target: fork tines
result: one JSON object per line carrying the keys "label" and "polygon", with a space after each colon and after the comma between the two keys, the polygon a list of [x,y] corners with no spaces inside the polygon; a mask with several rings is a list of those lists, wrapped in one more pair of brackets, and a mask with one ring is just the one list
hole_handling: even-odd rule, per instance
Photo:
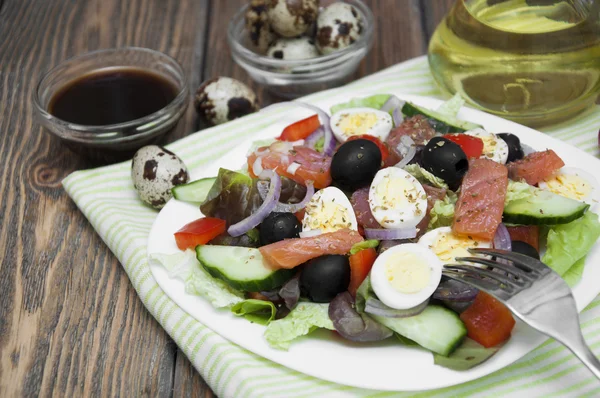
{"label": "fork tines", "polygon": [[[533,282],[550,270],[544,264],[530,257],[517,253],[493,249],[468,249],[473,254],[492,256],[497,259],[492,259],[485,257],[460,257],[455,260],[468,263],[446,264],[442,273],[449,278],[467,283],[481,290],[488,291],[496,295],[504,296],[505,294],[512,295],[531,286]],[[472,264],[476,264],[497,269],[504,272],[495,272],[489,269],[479,267]],[[506,261],[497,261],[498,259]]]}

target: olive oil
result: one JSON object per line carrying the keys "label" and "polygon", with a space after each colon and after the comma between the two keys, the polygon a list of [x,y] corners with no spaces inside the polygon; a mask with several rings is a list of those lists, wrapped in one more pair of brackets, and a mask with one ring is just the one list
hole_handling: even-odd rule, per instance
{"label": "olive oil", "polygon": [[429,62],[434,77],[441,88],[451,94],[458,92],[474,105],[486,111],[532,126],[536,126],[558,122],[584,110],[594,102],[600,90],[600,0],[457,0],[452,10],[436,29],[429,46]]}

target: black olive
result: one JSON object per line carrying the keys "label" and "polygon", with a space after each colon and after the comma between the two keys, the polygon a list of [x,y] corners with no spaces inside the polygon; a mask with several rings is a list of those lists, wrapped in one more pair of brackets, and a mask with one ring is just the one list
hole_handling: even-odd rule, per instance
{"label": "black olive", "polygon": [[364,139],[356,139],[342,144],[332,158],[331,169],[331,176],[336,185],[344,189],[352,191],[370,184],[381,166],[382,157],[380,149],[374,142]]}
{"label": "black olive", "polygon": [[504,141],[505,141],[508,146],[509,151],[508,155],[507,162],[511,162],[522,159],[525,156],[520,143],[520,139],[516,135],[509,133],[501,133],[497,135]]}
{"label": "black olive", "polygon": [[518,253],[523,254],[538,260],[540,259],[539,253],[538,252],[534,247],[527,243],[522,241],[517,241],[515,240],[511,242],[512,247],[512,251]]}
{"label": "black olive", "polygon": [[311,260],[305,264],[300,276],[300,284],[303,295],[308,297],[312,302],[325,303],[330,302],[338,294],[347,290],[350,280],[350,267],[348,257],[341,255],[325,255]]}
{"label": "black olive", "polygon": [[468,170],[468,160],[466,155],[459,145],[443,137],[433,137],[427,144],[422,155],[422,162],[425,169],[434,175],[444,180],[453,190],[459,187],[461,180]]}
{"label": "black olive", "polygon": [[284,239],[299,237],[299,232],[301,232],[302,228],[301,224],[295,215],[291,213],[277,212],[271,212],[262,222],[260,228],[260,241],[261,245],[265,245],[283,240]]}

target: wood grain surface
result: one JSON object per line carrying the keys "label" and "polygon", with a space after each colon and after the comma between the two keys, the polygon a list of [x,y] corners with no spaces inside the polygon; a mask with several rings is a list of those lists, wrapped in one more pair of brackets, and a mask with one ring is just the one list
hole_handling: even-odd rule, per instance
{"label": "wood grain surface", "polygon": [[[73,171],[93,166],[92,162],[68,150],[56,139],[45,133],[34,119],[31,94],[41,74],[69,57],[92,50],[121,46],[142,46],[165,52],[183,64],[192,91],[205,79],[218,75],[235,77],[249,84],[258,91],[264,105],[276,100],[256,86],[242,69],[233,63],[226,42],[227,21],[245,0],[6,0],[0,2],[0,157],[3,161],[0,176],[0,314],[0,397],[27,396],[145,396],[210,397],[213,393],[172,341],[145,309],[120,265],[61,187],[60,180]],[[431,31],[449,8],[451,0],[367,0],[377,20],[374,47],[361,66],[357,78],[425,53]],[[183,120],[166,140],[173,141],[196,130],[199,124],[191,106]]]}

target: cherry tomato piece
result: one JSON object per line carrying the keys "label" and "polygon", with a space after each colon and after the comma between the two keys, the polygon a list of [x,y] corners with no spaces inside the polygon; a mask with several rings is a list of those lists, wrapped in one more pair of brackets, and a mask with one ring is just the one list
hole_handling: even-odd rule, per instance
{"label": "cherry tomato piece", "polygon": [[381,152],[382,158],[382,162],[385,162],[388,157],[390,152],[389,151],[387,144],[383,142],[379,139],[376,137],[366,134],[362,135],[355,135],[348,138],[348,141],[359,139],[364,139],[369,140],[375,143],[379,148]]}
{"label": "cherry tomato piece", "polygon": [[187,224],[174,234],[177,245],[180,250],[185,250],[189,248],[194,248],[198,245],[205,244],[219,235],[225,232],[226,228],[226,221],[218,218],[204,217]]}
{"label": "cherry tomato piece", "polygon": [[484,147],[483,142],[480,138],[472,136],[465,134],[448,134],[443,136],[445,138],[459,145],[468,158],[478,158],[482,155]]}
{"label": "cherry tomato piece", "polygon": [[284,141],[296,141],[307,138],[311,134],[321,125],[318,115],[314,115],[294,123],[286,127],[283,131],[281,135],[278,139]]}
{"label": "cherry tomato piece", "polygon": [[369,273],[377,257],[377,251],[373,248],[367,248],[369,249],[364,249],[350,256],[349,258],[351,273],[351,277],[348,290],[354,297],[357,290]]}

